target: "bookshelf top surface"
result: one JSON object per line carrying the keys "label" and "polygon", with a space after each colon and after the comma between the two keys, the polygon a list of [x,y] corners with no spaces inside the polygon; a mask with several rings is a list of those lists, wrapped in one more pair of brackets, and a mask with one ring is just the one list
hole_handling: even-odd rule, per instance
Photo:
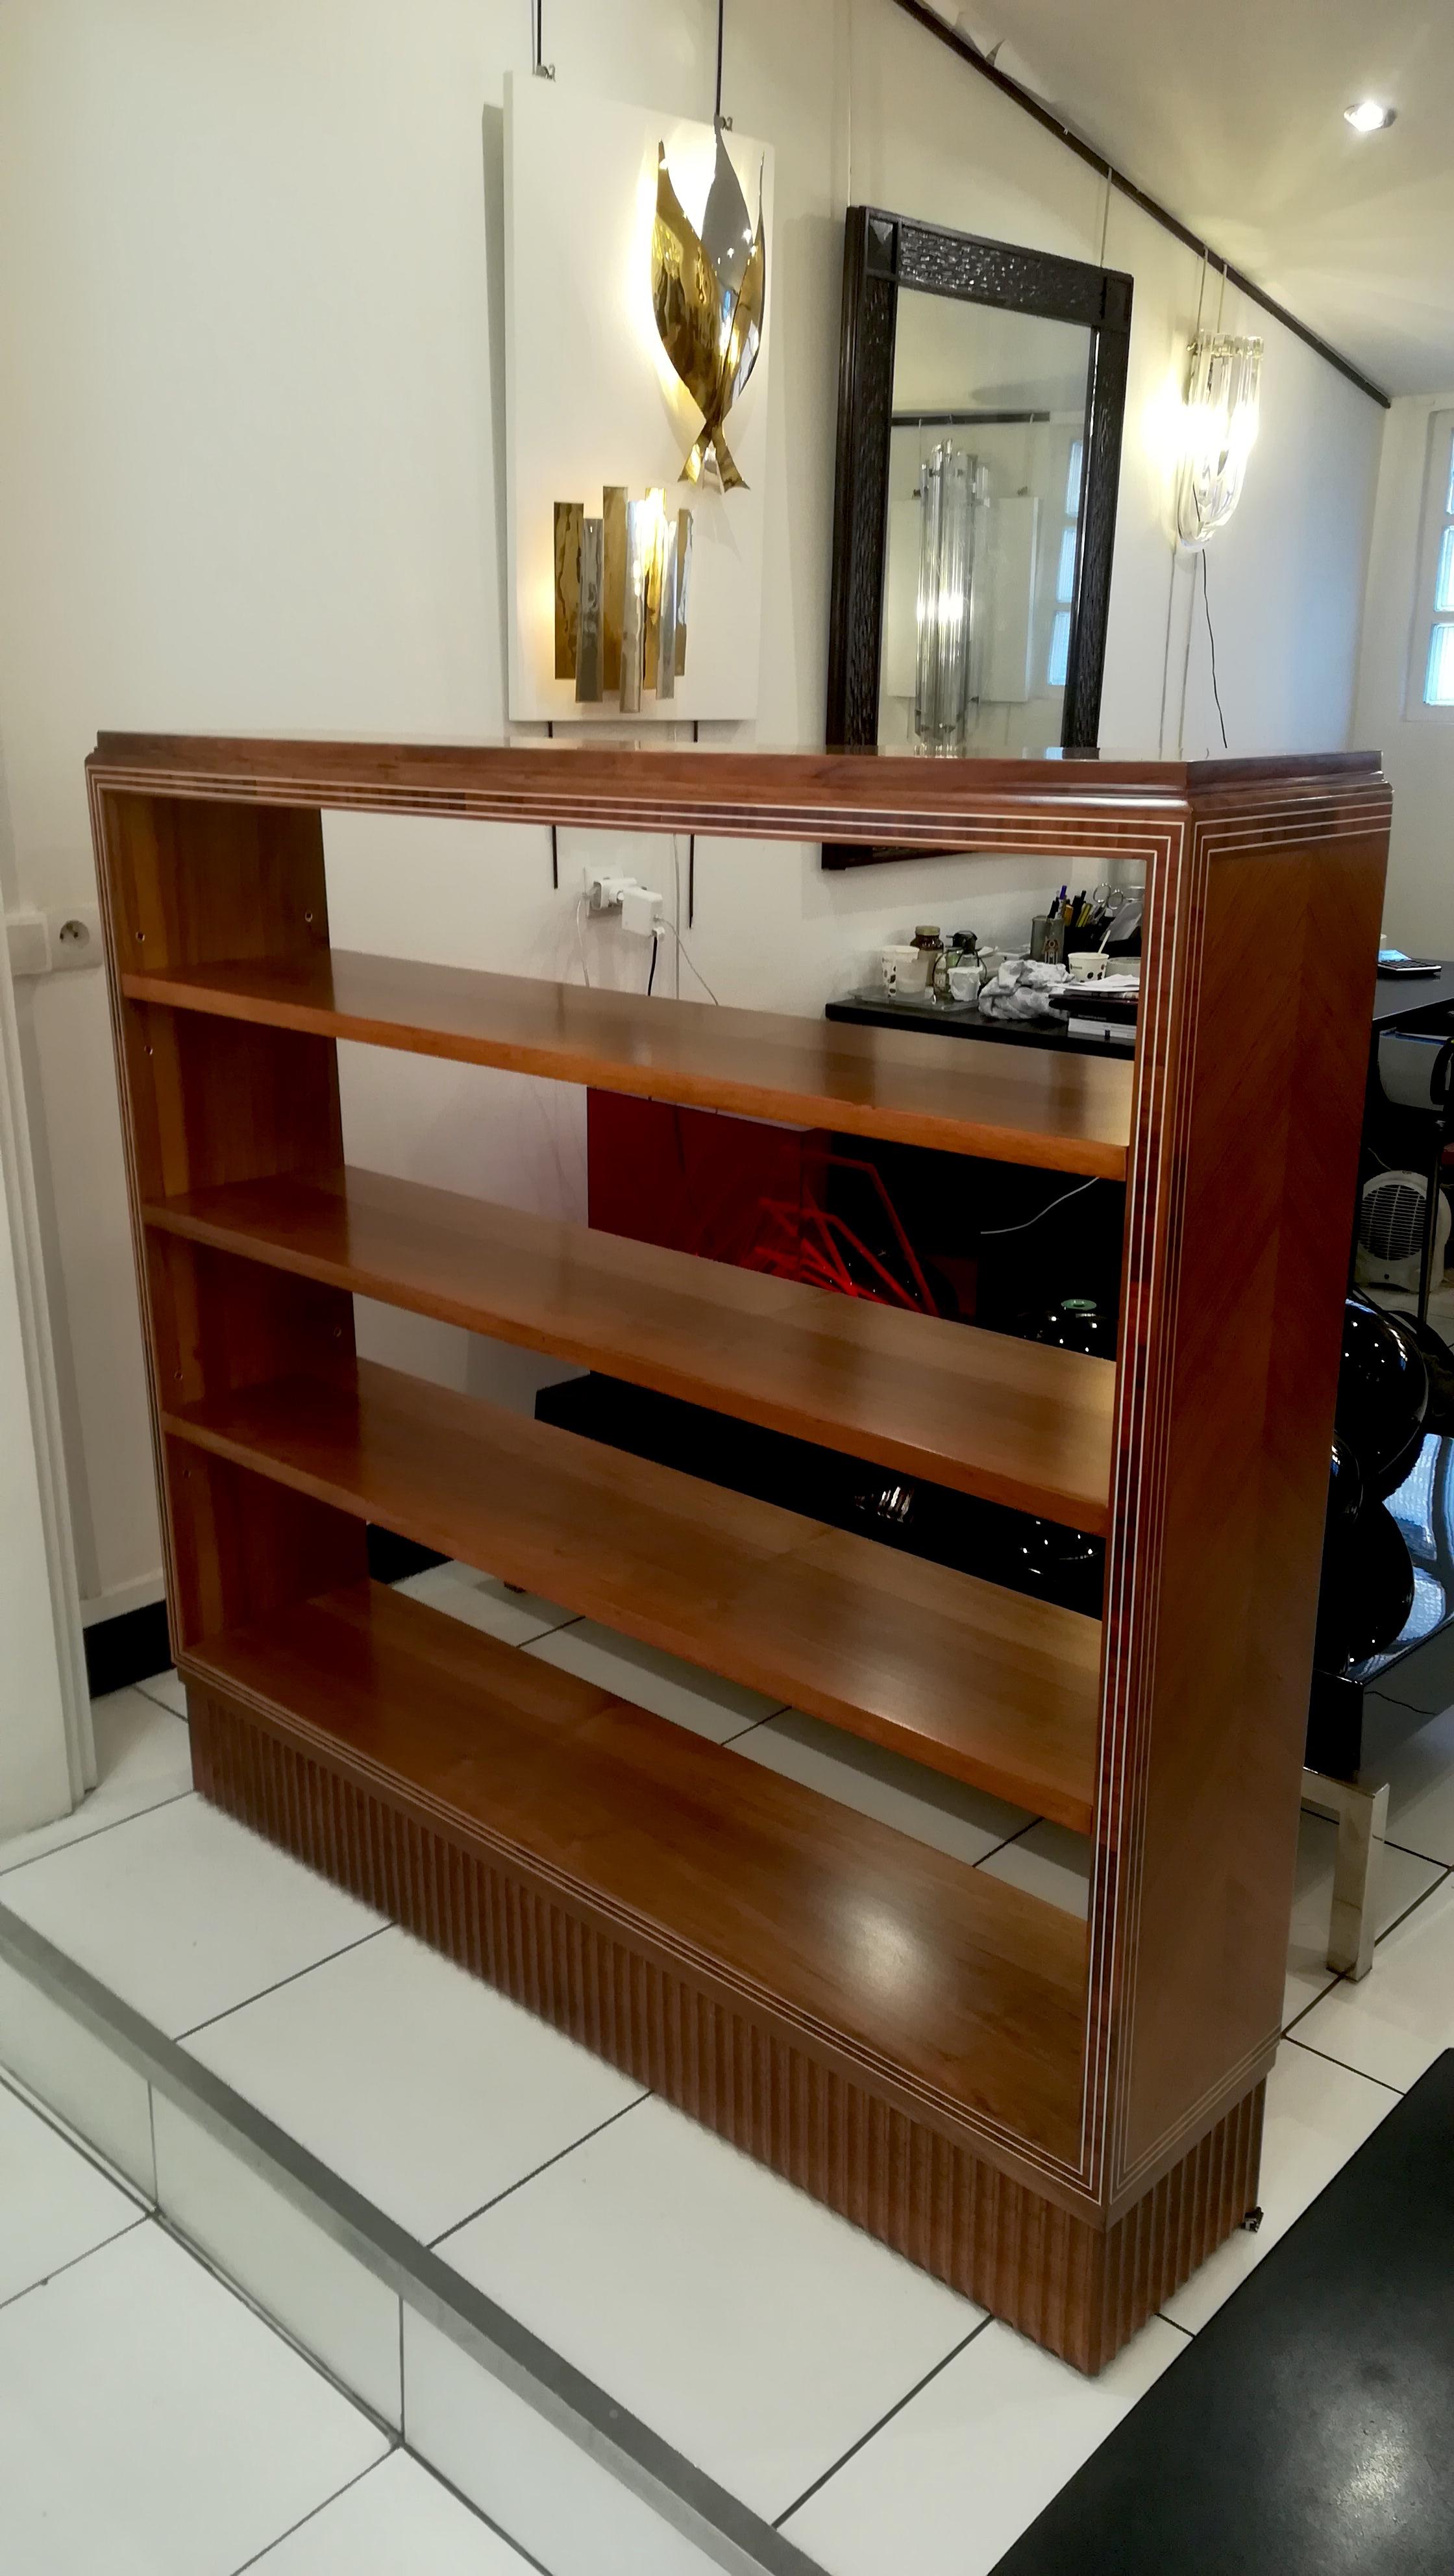
{"label": "bookshelf top surface", "polygon": [[933,760],[874,751],[748,751],[567,743],[447,745],[102,733],[87,768],[95,786],[113,792],[420,813],[737,837],[914,843],[927,847],[992,849],[1007,827],[1045,847],[1070,823],[1133,835],[1121,845],[1134,856],[1137,832],[1208,797],[1261,811],[1388,795],[1376,753],[1313,753],[1197,762],[1048,755],[1018,759]]}

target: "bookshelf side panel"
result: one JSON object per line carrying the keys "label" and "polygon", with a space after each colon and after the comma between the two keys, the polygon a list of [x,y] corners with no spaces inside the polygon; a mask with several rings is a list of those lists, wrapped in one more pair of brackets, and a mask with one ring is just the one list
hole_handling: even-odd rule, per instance
{"label": "bookshelf side panel", "polygon": [[1093,1978],[1098,2026],[1087,2125],[1103,2198],[1113,2210],[1139,2191],[1267,2070],[1279,2026],[1332,1428],[1387,843],[1387,791],[1339,799],[1223,799],[1193,819],[1167,870],[1159,953],[1149,967],[1146,1084],[1160,1099],[1133,1142],[1124,1338],[1129,1385],[1115,1495],[1107,1597],[1108,1672]]}
{"label": "bookshelf side panel", "polygon": [[93,823],[106,938],[128,1180],[145,1340],[174,1652],[261,1609],[364,1575],[365,1532],[345,1515],[283,1497],[263,1480],[219,1476],[202,1460],[179,1461],[155,1432],[159,1409],[353,1356],[353,1301],[346,1295],[280,1276],[275,1279],[167,1237],[149,1237],[141,1212],[148,1200],[236,1180],[335,1166],[342,1154],[336,1051],[330,1040],[150,1007],[124,998],[119,980],[126,971],[262,957],[298,961],[328,944],[321,816],[312,812],[94,792]]}

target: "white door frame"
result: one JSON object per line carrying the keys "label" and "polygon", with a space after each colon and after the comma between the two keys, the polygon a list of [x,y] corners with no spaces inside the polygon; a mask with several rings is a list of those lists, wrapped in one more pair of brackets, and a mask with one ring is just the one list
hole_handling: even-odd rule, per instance
{"label": "white door frame", "polygon": [[68,1813],[96,1777],[53,1349],[40,1252],[41,1238],[24,1098],[13,983],[0,903],[0,1839]]}

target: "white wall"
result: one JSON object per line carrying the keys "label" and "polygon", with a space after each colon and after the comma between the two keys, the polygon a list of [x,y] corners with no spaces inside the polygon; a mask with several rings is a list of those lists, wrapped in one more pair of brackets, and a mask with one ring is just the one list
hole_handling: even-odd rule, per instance
{"label": "white wall", "polygon": [[[502,81],[529,58],[527,0],[7,0],[0,18],[0,694],[21,894],[44,905],[81,898],[91,878],[80,764],[98,726],[491,738],[503,731]],[[1135,324],[1102,736],[1107,748],[1205,751],[1215,740],[1201,612],[1168,542],[1167,417],[1201,284],[1197,260],[884,0],[730,0],[724,104],[778,153],[760,741],[809,744],[822,738],[843,206],[851,197],[1135,272]],[[1228,296],[1227,327],[1266,329],[1264,429],[1241,512],[1210,563],[1224,707],[1236,751],[1345,743],[1380,414],[1296,340]],[[62,1270],[59,1318],[75,1395],[84,1589],[118,1596],[157,1559],[104,1000],[92,976],[40,988],[34,1006]],[[1020,931],[1043,877],[1011,861],[825,877],[813,849],[717,844],[698,851],[697,961],[722,998],[815,1012],[885,937],[924,916]],[[335,936],[542,972],[574,972],[572,836],[552,898],[544,833],[433,831],[355,818],[328,828]],[[386,1058],[344,1067],[354,1153],[545,1204],[580,1207],[584,1126],[576,1095]],[[711,112],[714,0],[549,0],[546,42],[562,83],[697,116]],[[386,1341],[451,1374],[528,1393],[533,1371],[389,1317]],[[631,863],[670,886],[668,844]],[[642,972],[618,942],[612,972]]]}
{"label": "white wall", "polygon": [[1381,748],[1395,795],[1385,923],[1395,941],[1411,950],[1454,956],[1454,905],[1450,861],[1454,811],[1454,715],[1405,714],[1405,694],[1418,572],[1418,548],[1431,412],[1454,408],[1454,391],[1397,401],[1388,415],[1373,532],[1357,699],[1357,728],[1361,738]]}

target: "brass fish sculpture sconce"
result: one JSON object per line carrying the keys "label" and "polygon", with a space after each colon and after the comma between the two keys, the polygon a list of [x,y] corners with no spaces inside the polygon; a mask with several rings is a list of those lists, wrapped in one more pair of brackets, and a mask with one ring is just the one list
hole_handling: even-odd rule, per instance
{"label": "brass fish sculpture sconce", "polygon": [[718,123],[714,170],[699,233],[680,204],[666,162],[664,144],[659,144],[656,212],[653,229],[653,305],[659,337],[678,378],[703,414],[702,425],[679,478],[696,484],[706,477],[725,491],[746,486],[725,439],[723,423],[750,377],[761,346],[765,306],[766,260],[760,172],[756,230]]}

